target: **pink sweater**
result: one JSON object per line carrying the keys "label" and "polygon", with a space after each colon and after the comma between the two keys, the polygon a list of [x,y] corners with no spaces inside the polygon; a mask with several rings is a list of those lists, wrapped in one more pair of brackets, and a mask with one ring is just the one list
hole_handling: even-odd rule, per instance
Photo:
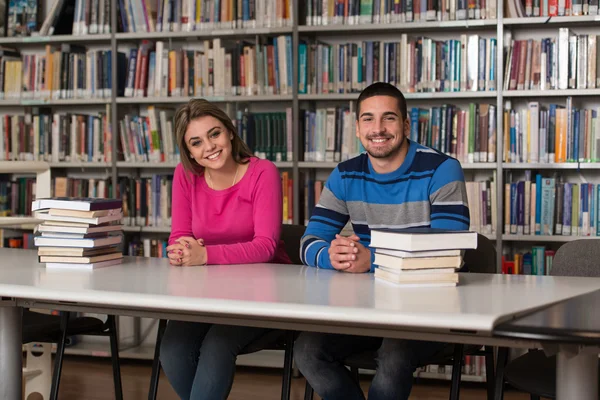
{"label": "pink sweater", "polygon": [[174,243],[176,239],[182,236],[189,236],[203,239],[207,250],[207,264],[237,264],[270,262],[277,263],[291,263],[280,238],[282,219],[282,191],[281,180],[278,170],[272,162],[252,157],[245,175],[233,186],[224,190],[212,190],[206,183],[204,177],[186,173],[182,164],[178,164],[175,170],[172,191],[172,227],[168,244]]}

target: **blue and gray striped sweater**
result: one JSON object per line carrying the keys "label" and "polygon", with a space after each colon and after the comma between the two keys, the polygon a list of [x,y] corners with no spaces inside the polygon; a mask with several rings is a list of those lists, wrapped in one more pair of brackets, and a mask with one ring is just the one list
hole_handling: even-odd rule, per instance
{"label": "blue and gray striped sweater", "polygon": [[[469,228],[470,221],[466,190],[462,168],[457,160],[437,151],[409,140],[410,145],[405,161],[396,171],[385,174],[379,174],[374,171],[366,153],[339,164],[328,178],[301,242],[301,258],[304,264],[320,268],[333,269],[328,252],[329,244],[350,220],[355,234],[359,237],[362,244],[369,248],[371,229],[382,228],[399,229],[413,227],[428,227],[455,230],[465,230]],[[371,250],[372,260],[375,254]]]}

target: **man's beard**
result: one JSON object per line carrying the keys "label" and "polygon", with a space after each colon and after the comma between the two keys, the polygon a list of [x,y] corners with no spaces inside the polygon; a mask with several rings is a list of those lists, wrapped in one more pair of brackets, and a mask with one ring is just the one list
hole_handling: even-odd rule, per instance
{"label": "man's beard", "polygon": [[[381,158],[379,159],[387,158],[399,152],[402,147],[404,143],[404,138],[393,146],[381,148],[372,149],[370,150],[367,146],[366,149],[367,153],[371,156],[375,158]],[[367,144],[373,139],[384,138],[388,139],[391,136],[385,136],[378,135],[372,136],[367,137]]]}

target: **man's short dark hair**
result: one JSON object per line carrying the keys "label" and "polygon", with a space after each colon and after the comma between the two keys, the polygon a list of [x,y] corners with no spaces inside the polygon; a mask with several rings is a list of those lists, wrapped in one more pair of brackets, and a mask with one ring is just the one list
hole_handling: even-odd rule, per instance
{"label": "man's short dark hair", "polygon": [[356,114],[357,121],[360,117],[360,106],[362,101],[371,97],[378,96],[388,96],[396,98],[398,103],[398,107],[404,120],[407,120],[407,110],[406,99],[400,90],[396,87],[388,83],[382,82],[376,82],[365,88],[360,94],[357,101]]}

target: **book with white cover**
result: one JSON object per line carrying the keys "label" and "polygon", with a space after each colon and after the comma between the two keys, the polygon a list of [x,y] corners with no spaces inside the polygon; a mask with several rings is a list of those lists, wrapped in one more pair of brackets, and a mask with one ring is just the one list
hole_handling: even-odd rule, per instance
{"label": "book with white cover", "polygon": [[406,284],[415,285],[424,285],[422,286],[432,285],[455,286],[459,281],[459,277],[458,273],[444,274],[436,274],[437,276],[427,273],[423,274],[415,273],[397,274],[381,268],[376,268],[374,274],[376,278],[402,285]]}
{"label": "book with white cover", "polygon": [[123,217],[122,213],[118,214],[92,218],[73,217],[61,216],[50,215],[47,211],[35,211],[34,216],[38,219],[46,221],[55,221],[70,222],[85,223],[89,224],[98,225],[111,222],[121,221]]}
{"label": "book with white cover", "polygon": [[84,257],[73,257],[56,255],[52,256],[40,256],[40,262],[71,263],[76,264],[80,264],[95,263],[122,258],[123,254],[119,252],[115,252],[107,254]]}
{"label": "book with white cover", "polygon": [[104,232],[90,233],[72,233],[50,232],[41,232],[41,237],[55,238],[70,239],[77,239],[92,238],[107,237],[108,233]]}
{"label": "book with white cover", "polygon": [[117,215],[122,212],[122,208],[110,209],[106,210],[86,211],[75,210],[63,209],[52,208],[47,210],[49,214],[55,216],[64,216],[73,217],[90,218],[101,217],[109,215]]}
{"label": "book with white cover", "polygon": [[409,270],[428,269],[451,268],[457,269],[461,267],[462,263],[462,256],[436,257],[404,258],[395,257],[383,254],[375,253],[374,264],[392,269]]}
{"label": "book with white cover", "polygon": [[52,225],[44,223],[37,226],[37,230],[40,232],[55,232],[62,233],[83,234],[87,234],[103,232],[108,232],[121,231],[123,226],[115,224],[116,225],[82,226],[81,227],[75,226],[70,226]]}
{"label": "book with white cover", "polygon": [[109,260],[95,263],[80,264],[70,263],[45,263],[46,268],[55,269],[66,269],[89,270],[121,264],[122,262],[122,258],[117,259]]}
{"label": "book with white cover", "polygon": [[375,229],[371,230],[371,247],[407,251],[428,251],[458,249],[473,249],[477,248],[477,233],[469,231],[455,231],[431,228],[410,228],[408,229]]}
{"label": "book with white cover", "polygon": [[420,251],[415,251],[411,252],[407,251],[377,248],[374,253],[377,253],[396,257],[407,258],[436,257],[464,256],[464,250],[456,249],[446,250]]}
{"label": "book with white cover", "polygon": [[114,209],[118,209],[122,207],[122,200],[120,199],[97,198],[77,197],[55,197],[51,198],[44,198],[33,200],[31,210],[34,211],[53,208],[73,210],[88,211]]}
{"label": "book with white cover", "polygon": [[35,246],[45,246],[64,247],[87,248],[93,248],[118,244],[121,242],[121,236],[112,236],[101,238],[73,239],[56,238],[42,237],[39,236],[34,238],[34,242]]}
{"label": "book with white cover", "polygon": [[38,256],[50,256],[73,257],[87,257],[108,254],[120,251],[117,246],[108,246],[96,248],[84,248],[62,247],[55,247],[50,246],[46,247],[42,247],[38,248]]}

